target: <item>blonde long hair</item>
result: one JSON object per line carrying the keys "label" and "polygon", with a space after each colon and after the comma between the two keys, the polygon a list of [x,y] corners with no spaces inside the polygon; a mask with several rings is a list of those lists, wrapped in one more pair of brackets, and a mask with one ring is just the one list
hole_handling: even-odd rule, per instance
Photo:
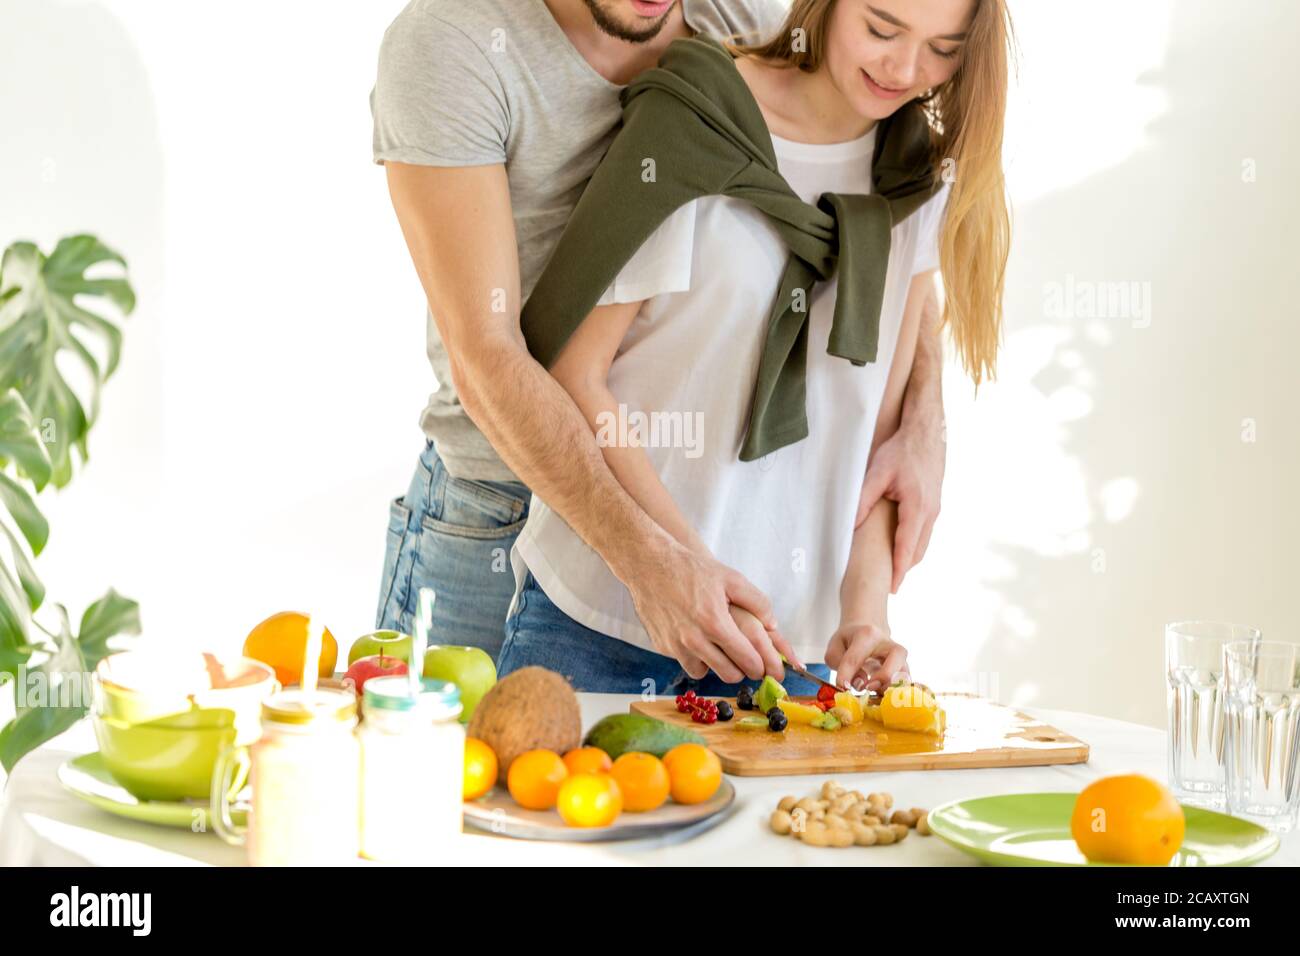
{"label": "blonde long hair", "polygon": [[[963,366],[977,385],[995,376],[1002,321],[1004,280],[1010,244],[1011,224],[1001,157],[1013,31],[1005,0],[975,0],[976,8],[961,55],[961,64],[952,77],[923,98],[933,135],[936,169],[950,166],[955,170],[940,240],[940,264],[945,290],[943,324],[949,327]],[[814,73],[822,65],[826,47],[825,37],[836,0],[794,0],[783,28],[764,44],[733,48],[738,53]]]}

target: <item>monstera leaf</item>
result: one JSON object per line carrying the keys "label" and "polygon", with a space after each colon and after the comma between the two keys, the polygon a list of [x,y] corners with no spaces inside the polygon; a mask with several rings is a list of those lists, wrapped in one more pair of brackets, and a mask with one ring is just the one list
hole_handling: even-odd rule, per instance
{"label": "monstera leaf", "polygon": [[[4,470],[13,462],[18,477],[26,479],[39,491],[51,477],[51,464],[44,445],[37,433],[31,413],[16,390],[11,389],[0,397],[0,507],[0,530],[8,541],[11,561],[0,558],[0,673],[12,673],[30,655],[31,614],[44,600],[44,588],[36,574],[27,551],[34,557],[40,554],[48,538],[48,525],[27,488]],[[10,526],[16,527],[27,545],[21,543]]]}
{"label": "monstera leaf", "polygon": [[[62,488],[72,476],[72,448],[77,447],[83,463],[87,456],[86,436],[98,413],[100,389],[116,369],[120,358],[122,333],[114,322],[90,309],[86,299],[108,300],[125,316],[133,310],[136,298],[126,278],[87,278],[87,269],[105,263],[125,267],[125,259],[91,235],[80,235],[62,239],[48,258],[30,241],[11,244],[0,261],[0,390],[15,388],[24,398],[50,451],[53,484]],[[61,353],[73,354],[85,373],[88,406],[61,373],[56,360]],[[102,355],[97,356],[87,344],[97,342]]]}
{"label": "monstera leaf", "polygon": [[111,591],[94,603],[83,614],[77,635],[72,635],[66,610],[59,604],[60,627],[51,644],[40,648],[45,658],[38,666],[27,670],[21,684],[15,683],[16,717],[0,730],[0,764],[8,773],[22,756],[66,730],[87,713],[89,706],[89,677],[98,663],[109,651],[108,642],[113,637],[141,632],[138,603]]}
{"label": "monstera leaf", "polygon": [[[62,488],[73,476],[73,447],[85,462],[87,435],[98,413],[100,389],[119,365],[122,336],[115,322],[90,309],[95,300],[111,303],[125,316],[135,307],[134,294],[125,278],[91,278],[85,273],[94,266],[125,267],[123,258],[90,235],[63,239],[48,258],[31,242],[14,243],[0,259],[0,533],[8,542],[7,554],[0,542],[0,685],[12,684],[16,716],[0,730],[0,764],[7,772],[26,753],[70,727],[88,711],[89,674],[106,653],[112,636],[139,633],[139,606],[111,590],[86,610],[74,637],[65,609],[57,604],[58,632],[49,631],[33,616],[45,599],[45,589],[32,563],[45,546],[50,530],[33,497],[50,483]],[[73,375],[77,389],[64,377],[63,370]]]}

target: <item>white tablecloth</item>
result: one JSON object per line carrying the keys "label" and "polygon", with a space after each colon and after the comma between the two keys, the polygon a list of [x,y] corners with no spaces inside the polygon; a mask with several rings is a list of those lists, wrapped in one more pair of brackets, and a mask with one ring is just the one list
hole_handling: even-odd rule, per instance
{"label": "white tablecloth", "polygon": [[[738,800],[725,820],[703,833],[603,844],[538,843],[468,832],[442,862],[450,864],[602,864],[606,865],[751,863],[760,858],[766,866],[825,865],[968,865],[977,862],[937,838],[912,836],[896,846],[847,850],[813,848],[769,832],[766,821],[779,798],[786,794],[804,795],[819,787],[826,776],[732,777]],[[95,749],[90,724],[86,720],[25,758],[9,778],[0,806],[0,865],[238,865],[244,862],[242,850],[223,844],[215,834],[175,830],[118,818],[91,806],[62,789],[55,770],[68,758]],[[1027,708],[1027,712],[1091,744],[1091,757],[1087,764],[1045,767],[837,775],[850,788],[892,792],[900,805],[931,808],[951,799],[1015,792],[1076,791],[1100,775],[1138,771],[1165,780],[1165,732],[1148,727],[1079,713]],[[620,695],[582,694],[584,727],[608,714],[626,712],[632,698]],[[1300,865],[1300,832],[1283,836],[1281,849],[1262,865]]]}

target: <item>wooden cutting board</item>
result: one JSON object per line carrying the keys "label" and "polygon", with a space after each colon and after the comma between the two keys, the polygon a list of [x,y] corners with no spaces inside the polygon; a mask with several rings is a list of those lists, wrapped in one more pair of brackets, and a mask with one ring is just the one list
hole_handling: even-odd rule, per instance
{"label": "wooden cutting board", "polygon": [[[1085,763],[1090,747],[1073,736],[1011,708],[974,695],[942,693],[937,696],[947,715],[947,729],[942,740],[914,732],[891,730],[869,719],[831,732],[792,723],[783,733],[737,728],[734,721],[705,725],[693,723],[688,715],[677,712],[673,699],[632,702],[631,711],[687,727],[699,733],[720,759],[725,773],[741,776],[756,776],[914,770],[936,770]],[[737,718],[747,713],[736,709]]]}

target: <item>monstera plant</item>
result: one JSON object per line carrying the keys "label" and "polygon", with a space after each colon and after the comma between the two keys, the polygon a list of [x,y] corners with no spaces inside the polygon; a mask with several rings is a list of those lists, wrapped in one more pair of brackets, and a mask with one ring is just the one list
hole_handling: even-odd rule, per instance
{"label": "monstera plant", "polygon": [[[125,275],[125,259],[92,236],[80,235],[62,239],[47,257],[32,242],[14,242],[0,261],[0,527],[8,545],[0,556],[0,684],[11,684],[17,715],[0,729],[0,763],[7,772],[26,753],[70,727],[87,712],[88,675],[107,652],[111,637],[139,633],[139,605],[111,590],[84,610],[75,634],[64,606],[45,607],[45,589],[34,566],[49,537],[49,525],[38,505],[38,495],[49,485],[62,489],[74,475],[74,458],[86,462],[88,435],[97,417],[101,387],[118,368],[123,335],[115,321],[99,313],[108,302],[124,317],[134,309],[135,295]],[[93,266],[123,275],[90,278]]]}

